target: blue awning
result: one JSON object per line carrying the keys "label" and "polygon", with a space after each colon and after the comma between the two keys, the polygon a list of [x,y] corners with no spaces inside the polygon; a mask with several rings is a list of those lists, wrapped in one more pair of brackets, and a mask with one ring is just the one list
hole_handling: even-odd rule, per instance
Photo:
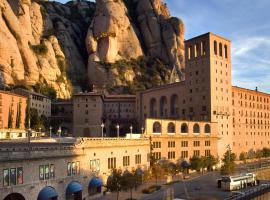
{"label": "blue awning", "polygon": [[70,194],[76,193],[82,191],[83,190],[83,186],[78,182],[72,181],[74,182],[69,183],[69,185],[67,187],[66,192]]}
{"label": "blue awning", "polygon": [[89,188],[94,187],[98,187],[102,186],[102,182],[99,178],[95,177],[94,178],[93,177],[89,183]]}
{"label": "blue awning", "polygon": [[39,194],[37,200],[47,200],[53,198],[58,197],[58,195],[55,189],[49,186],[44,188],[39,192]]}

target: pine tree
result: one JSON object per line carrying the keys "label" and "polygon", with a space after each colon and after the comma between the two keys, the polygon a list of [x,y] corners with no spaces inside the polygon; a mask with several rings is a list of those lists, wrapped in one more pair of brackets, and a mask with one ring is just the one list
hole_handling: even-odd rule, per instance
{"label": "pine tree", "polygon": [[16,123],[16,128],[20,128],[21,120],[21,103],[19,103],[17,107]]}
{"label": "pine tree", "polygon": [[12,109],[10,106],[9,110],[8,123],[8,128],[12,128],[13,124],[13,116]]}

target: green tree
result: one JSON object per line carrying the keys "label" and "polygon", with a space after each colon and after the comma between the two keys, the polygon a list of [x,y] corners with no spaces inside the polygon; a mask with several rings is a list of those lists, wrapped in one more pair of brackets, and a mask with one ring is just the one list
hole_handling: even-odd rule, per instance
{"label": "green tree", "polygon": [[132,194],[133,188],[136,188],[140,183],[140,179],[139,175],[136,174],[135,171],[130,172],[127,170],[123,173],[122,177],[121,186],[122,189],[126,191],[129,190],[130,192],[130,200],[132,200],[133,199]]}
{"label": "green tree", "polygon": [[247,158],[247,156],[245,152],[241,152],[239,156],[239,160],[244,161],[245,162]]}
{"label": "green tree", "polygon": [[165,172],[164,168],[158,163],[155,163],[151,168],[152,172],[152,176],[154,177],[156,181],[156,186],[157,184],[158,178],[162,178],[164,176]]}
{"label": "green tree", "polygon": [[13,114],[12,107],[9,108],[8,122],[8,128],[12,128],[13,126]]}
{"label": "green tree", "polygon": [[221,173],[225,175],[228,175],[234,172],[235,170],[236,163],[235,165],[236,156],[235,154],[230,151],[232,150],[227,150],[224,155],[222,160],[223,164],[221,167]]}
{"label": "green tree", "polygon": [[200,171],[200,170],[203,166],[203,162],[202,158],[198,157],[200,156],[195,156],[195,154],[191,159],[190,157],[190,161],[191,169],[198,171]]}
{"label": "green tree", "polygon": [[19,103],[17,107],[16,123],[16,128],[20,128],[21,120],[21,103]]}
{"label": "green tree", "polygon": [[113,169],[111,175],[109,177],[107,182],[107,186],[106,186],[108,191],[113,192],[117,192],[117,200],[119,199],[119,193],[122,189],[122,180],[123,180],[122,176],[122,172],[121,170]]}
{"label": "green tree", "polygon": [[202,157],[203,164],[203,168],[207,168],[207,170],[211,170],[218,162],[217,158],[216,158],[212,155],[208,156]]}

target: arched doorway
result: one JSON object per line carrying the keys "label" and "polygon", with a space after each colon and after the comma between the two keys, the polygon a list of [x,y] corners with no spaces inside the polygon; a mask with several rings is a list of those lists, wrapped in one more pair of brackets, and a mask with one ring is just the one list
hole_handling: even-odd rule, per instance
{"label": "arched doorway", "polygon": [[3,199],[5,200],[25,200],[24,196],[18,193],[12,193],[10,194]]}
{"label": "arched doorway", "polygon": [[49,186],[48,186],[44,188],[39,192],[37,200],[57,200],[58,198],[58,194],[54,188]]}
{"label": "arched doorway", "polygon": [[70,183],[69,183],[66,190],[66,200],[82,200],[82,193],[83,187],[79,182],[74,181]]}

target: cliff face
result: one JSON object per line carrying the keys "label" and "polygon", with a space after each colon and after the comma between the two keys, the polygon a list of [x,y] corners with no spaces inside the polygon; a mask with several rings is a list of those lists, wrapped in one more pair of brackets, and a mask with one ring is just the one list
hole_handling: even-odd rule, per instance
{"label": "cliff face", "polygon": [[[73,91],[79,91],[89,87],[89,83],[107,87],[116,92],[124,92],[115,88],[128,87],[135,84],[139,86],[143,80],[144,88],[170,81],[174,82],[180,78],[184,67],[184,26],[180,19],[171,17],[167,7],[159,0],[98,0],[94,3],[88,2],[70,2],[66,4],[29,0],[0,0],[0,85],[15,85],[34,86],[40,84],[55,90],[59,98],[69,98]],[[154,83],[149,85],[148,81]]]}

